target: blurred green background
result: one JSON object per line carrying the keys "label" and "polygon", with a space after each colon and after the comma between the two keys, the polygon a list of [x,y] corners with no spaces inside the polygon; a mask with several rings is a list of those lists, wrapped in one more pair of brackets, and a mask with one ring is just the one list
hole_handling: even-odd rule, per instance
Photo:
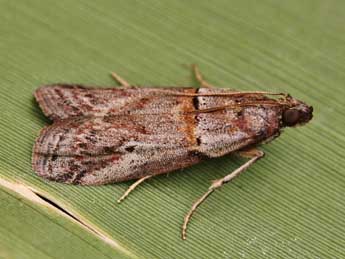
{"label": "blurred green background", "polygon": [[[12,188],[0,187],[0,258],[345,258],[344,148],[345,52],[345,0],[293,0],[287,1],[269,0],[161,1],[157,0],[137,1],[130,0],[68,1],[20,1],[0,0],[0,179],[34,188],[66,210],[71,212],[109,237],[117,245],[109,245],[84,228],[53,210],[25,198]],[[182,171],[156,177],[144,183],[120,206],[115,201],[131,183],[124,183],[95,187],[70,186],[41,180],[31,169],[31,149],[40,129],[49,122],[43,115],[33,99],[33,92],[39,85],[58,82],[79,83],[89,85],[115,85],[108,73],[114,70],[131,83],[151,86],[196,85],[189,68],[190,63],[197,63],[208,80],[216,86],[244,90],[262,90],[286,92],[314,106],[314,120],[305,127],[285,130],[279,139],[261,148],[268,154],[232,184],[228,184],[211,196],[198,210],[189,226],[188,238],[184,243],[180,238],[180,230],[184,216],[194,200],[206,191],[211,180],[219,178],[240,165],[245,160],[226,157],[206,162]]]}

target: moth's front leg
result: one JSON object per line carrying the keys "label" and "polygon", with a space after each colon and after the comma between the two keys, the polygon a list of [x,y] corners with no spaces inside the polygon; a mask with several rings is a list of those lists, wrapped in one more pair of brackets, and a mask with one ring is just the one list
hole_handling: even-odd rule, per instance
{"label": "moth's front leg", "polygon": [[186,216],[185,215],[184,223],[182,227],[182,239],[186,240],[186,234],[187,226],[193,214],[199,205],[214,191],[219,188],[224,184],[229,182],[242,173],[247,169],[259,159],[264,156],[264,152],[255,148],[252,149],[244,151],[239,151],[238,154],[243,157],[248,158],[252,158],[249,160],[241,166],[229,174],[222,178],[214,181],[213,182],[206,193],[193,204],[190,210]]}

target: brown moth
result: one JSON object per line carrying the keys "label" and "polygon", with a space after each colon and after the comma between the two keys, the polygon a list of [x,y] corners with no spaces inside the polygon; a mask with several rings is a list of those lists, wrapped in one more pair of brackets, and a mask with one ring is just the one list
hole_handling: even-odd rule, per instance
{"label": "brown moth", "polygon": [[34,170],[41,176],[47,179],[70,184],[97,185],[113,183],[137,179],[118,201],[122,201],[137,185],[152,176],[187,167],[206,159],[236,153],[249,159],[246,163],[223,178],[214,181],[205,194],[195,202],[185,218],[182,230],[182,238],[185,239],[187,225],[194,211],[213,191],[242,173],[265,154],[256,148],[260,144],[268,142],[279,136],[282,128],[304,124],[312,118],[312,107],[286,94],[255,91],[251,92],[243,92],[234,90],[214,88],[202,78],[198,68],[194,66],[195,76],[202,86],[198,88],[166,87],[134,87],[113,72],[113,77],[121,84],[122,88],[90,88],[77,85],[56,84],[41,87],[34,92],[35,98],[46,116],[53,120],[53,124],[44,128],[37,139],[33,149],[32,164]]}

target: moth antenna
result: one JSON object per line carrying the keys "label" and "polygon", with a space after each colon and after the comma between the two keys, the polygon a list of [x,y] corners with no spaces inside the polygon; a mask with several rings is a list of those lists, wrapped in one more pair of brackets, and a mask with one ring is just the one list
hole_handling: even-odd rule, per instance
{"label": "moth antenna", "polygon": [[283,96],[287,96],[287,94],[285,93],[277,93],[262,91],[243,91],[241,92],[222,93],[173,93],[170,95],[179,96],[191,97],[206,96],[226,96],[224,97],[233,96],[237,96],[254,94],[267,95]]}

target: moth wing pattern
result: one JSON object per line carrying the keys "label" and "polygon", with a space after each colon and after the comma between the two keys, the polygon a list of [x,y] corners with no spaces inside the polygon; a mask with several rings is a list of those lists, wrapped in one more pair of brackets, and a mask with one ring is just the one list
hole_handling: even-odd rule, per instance
{"label": "moth wing pattern", "polygon": [[149,115],[142,116],[138,115],[82,118],[75,120],[65,120],[59,121],[43,129],[35,144],[33,159],[33,168],[39,175],[48,179],[66,183],[88,185],[96,185],[123,181],[140,178],[148,174],[158,174],[186,167],[200,162],[200,157],[193,153],[196,144],[194,139],[190,137],[190,131],[188,123],[189,118],[179,118],[183,115],[168,114],[163,116]]}
{"label": "moth wing pattern", "polygon": [[[35,144],[33,154],[33,168],[39,175],[52,180],[75,184],[93,185],[124,181],[168,172],[195,164],[207,157],[219,157],[272,136],[276,136],[279,131],[278,117],[275,108],[270,109],[247,107],[232,108],[215,110],[211,113],[199,111],[203,109],[222,107],[236,102],[236,97],[211,96],[216,93],[225,93],[226,89],[164,88],[87,88],[80,86],[54,85],[42,87],[36,91],[35,95],[45,114],[54,120],[53,124],[43,129]],[[209,96],[198,96],[198,91],[202,94],[212,94]]]}
{"label": "moth wing pattern", "polygon": [[125,115],[134,113],[142,113],[156,114],[168,112],[172,112],[180,107],[180,103],[190,98],[183,98],[175,96],[174,93],[195,93],[196,88],[179,88],[175,87],[159,88],[137,88],[133,87],[129,88],[99,88],[85,87],[80,85],[58,84],[53,84],[40,87],[35,91],[34,96],[45,115],[54,121],[71,118],[87,116],[99,116],[120,114]]}

